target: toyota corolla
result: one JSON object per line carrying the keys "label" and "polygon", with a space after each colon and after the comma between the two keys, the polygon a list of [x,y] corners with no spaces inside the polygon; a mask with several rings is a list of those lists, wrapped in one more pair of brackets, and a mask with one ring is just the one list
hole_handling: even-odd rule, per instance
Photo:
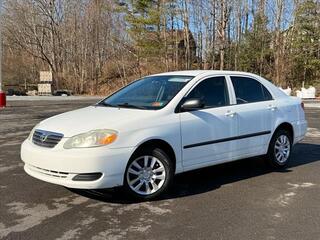
{"label": "toyota corolla", "polygon": [[305,136],[307,126],[302,101],[297,98],[288,96],[264,78],[250,73],[226,71],[180,71],[147,76],[130,84],[94,105],[48,118],[36,125],[22,145],[21,154],[25,171],[37,179],[71,188],[88,189],[97,189],[121,186],[132,196],[143,199],[150,199],[158,196],[167,190],[175,174],[213,165],[255,156],[263,156],[274,167],[284,167],[289,161],[293,146]]}

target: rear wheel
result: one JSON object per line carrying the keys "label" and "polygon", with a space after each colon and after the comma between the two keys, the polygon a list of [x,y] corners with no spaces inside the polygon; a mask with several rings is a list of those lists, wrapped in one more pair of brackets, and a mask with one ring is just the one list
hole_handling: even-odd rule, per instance
{"label": "rear wheel", "polygon": [[126,190],[129,194],[135,198],[144,199],[151,199],[157,197],[165,191],[166,191],[173,177],[173,167],[171,162],[167,154],[162,150],[158,148],[147,147],[132,157],[126,169],[125,175],[124,186]]}
{"label": "rear wheel", "polygon": [[267,159],[269,163],[272,167],[282,167],[286,166],[290,159],[292,147],[292,138],[288,131],[279,128],[273,136],[270,142],[268,151],[267,155]]}

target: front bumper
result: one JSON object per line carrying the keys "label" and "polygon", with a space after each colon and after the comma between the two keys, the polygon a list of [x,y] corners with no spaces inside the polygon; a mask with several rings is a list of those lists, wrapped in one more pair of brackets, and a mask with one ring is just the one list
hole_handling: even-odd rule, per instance
{"label": "front bumper", "polygon": [[[78,149],[63,149],[62,144],[58,144],[56,147],[51,149],[37,146],[28,140],[25,140],[21,147],[21,159],[25,164],[24,169],[29,175],[41,180],[71,188],[90,189],[109,188],[123,185],[123,178],[126,166],[135,148],[119,148],[113,149],[105,147]],[[78,174],[83,174],[86,173],[102,173],[102,175],[99,179],[92,181],[74,181],[72,178]]]}

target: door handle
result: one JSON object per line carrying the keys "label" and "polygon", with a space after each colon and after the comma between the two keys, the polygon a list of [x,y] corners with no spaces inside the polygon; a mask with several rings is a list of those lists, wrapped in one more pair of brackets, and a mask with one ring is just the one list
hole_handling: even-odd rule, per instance
{"label": "door handle", "polygon": [[225,116],[234,117],[236,113],[236,112],[229,110],[225,113]]}
{"label": "door handle", "polygon": [[273,105],[270,105],[266,108],[269,110],[274,111],[278,108],[277,107]]}

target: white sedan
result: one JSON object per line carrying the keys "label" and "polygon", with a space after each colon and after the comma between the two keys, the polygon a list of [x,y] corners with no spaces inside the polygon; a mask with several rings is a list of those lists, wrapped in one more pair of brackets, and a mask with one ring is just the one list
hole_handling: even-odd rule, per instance
{"label": "white sedan", "polygon": [[58,115],[45,120],[36,125],[22,145],[21,154],[25,171],[37,179],[71,188],[88,189],[108,188],[122,186],[135,198],[150,199],[158,196],[168,188],[175,174],[195,169],[255,156],[264,156],[273,167],[284,167],[288,162],[294,145],[304,137],[307,126],[303,105],[298,98],[288,96],[264,78],[250,73],[226,71],[211,71],[184,71],[164,73],[145,77],[130,84],[95,105]]}

